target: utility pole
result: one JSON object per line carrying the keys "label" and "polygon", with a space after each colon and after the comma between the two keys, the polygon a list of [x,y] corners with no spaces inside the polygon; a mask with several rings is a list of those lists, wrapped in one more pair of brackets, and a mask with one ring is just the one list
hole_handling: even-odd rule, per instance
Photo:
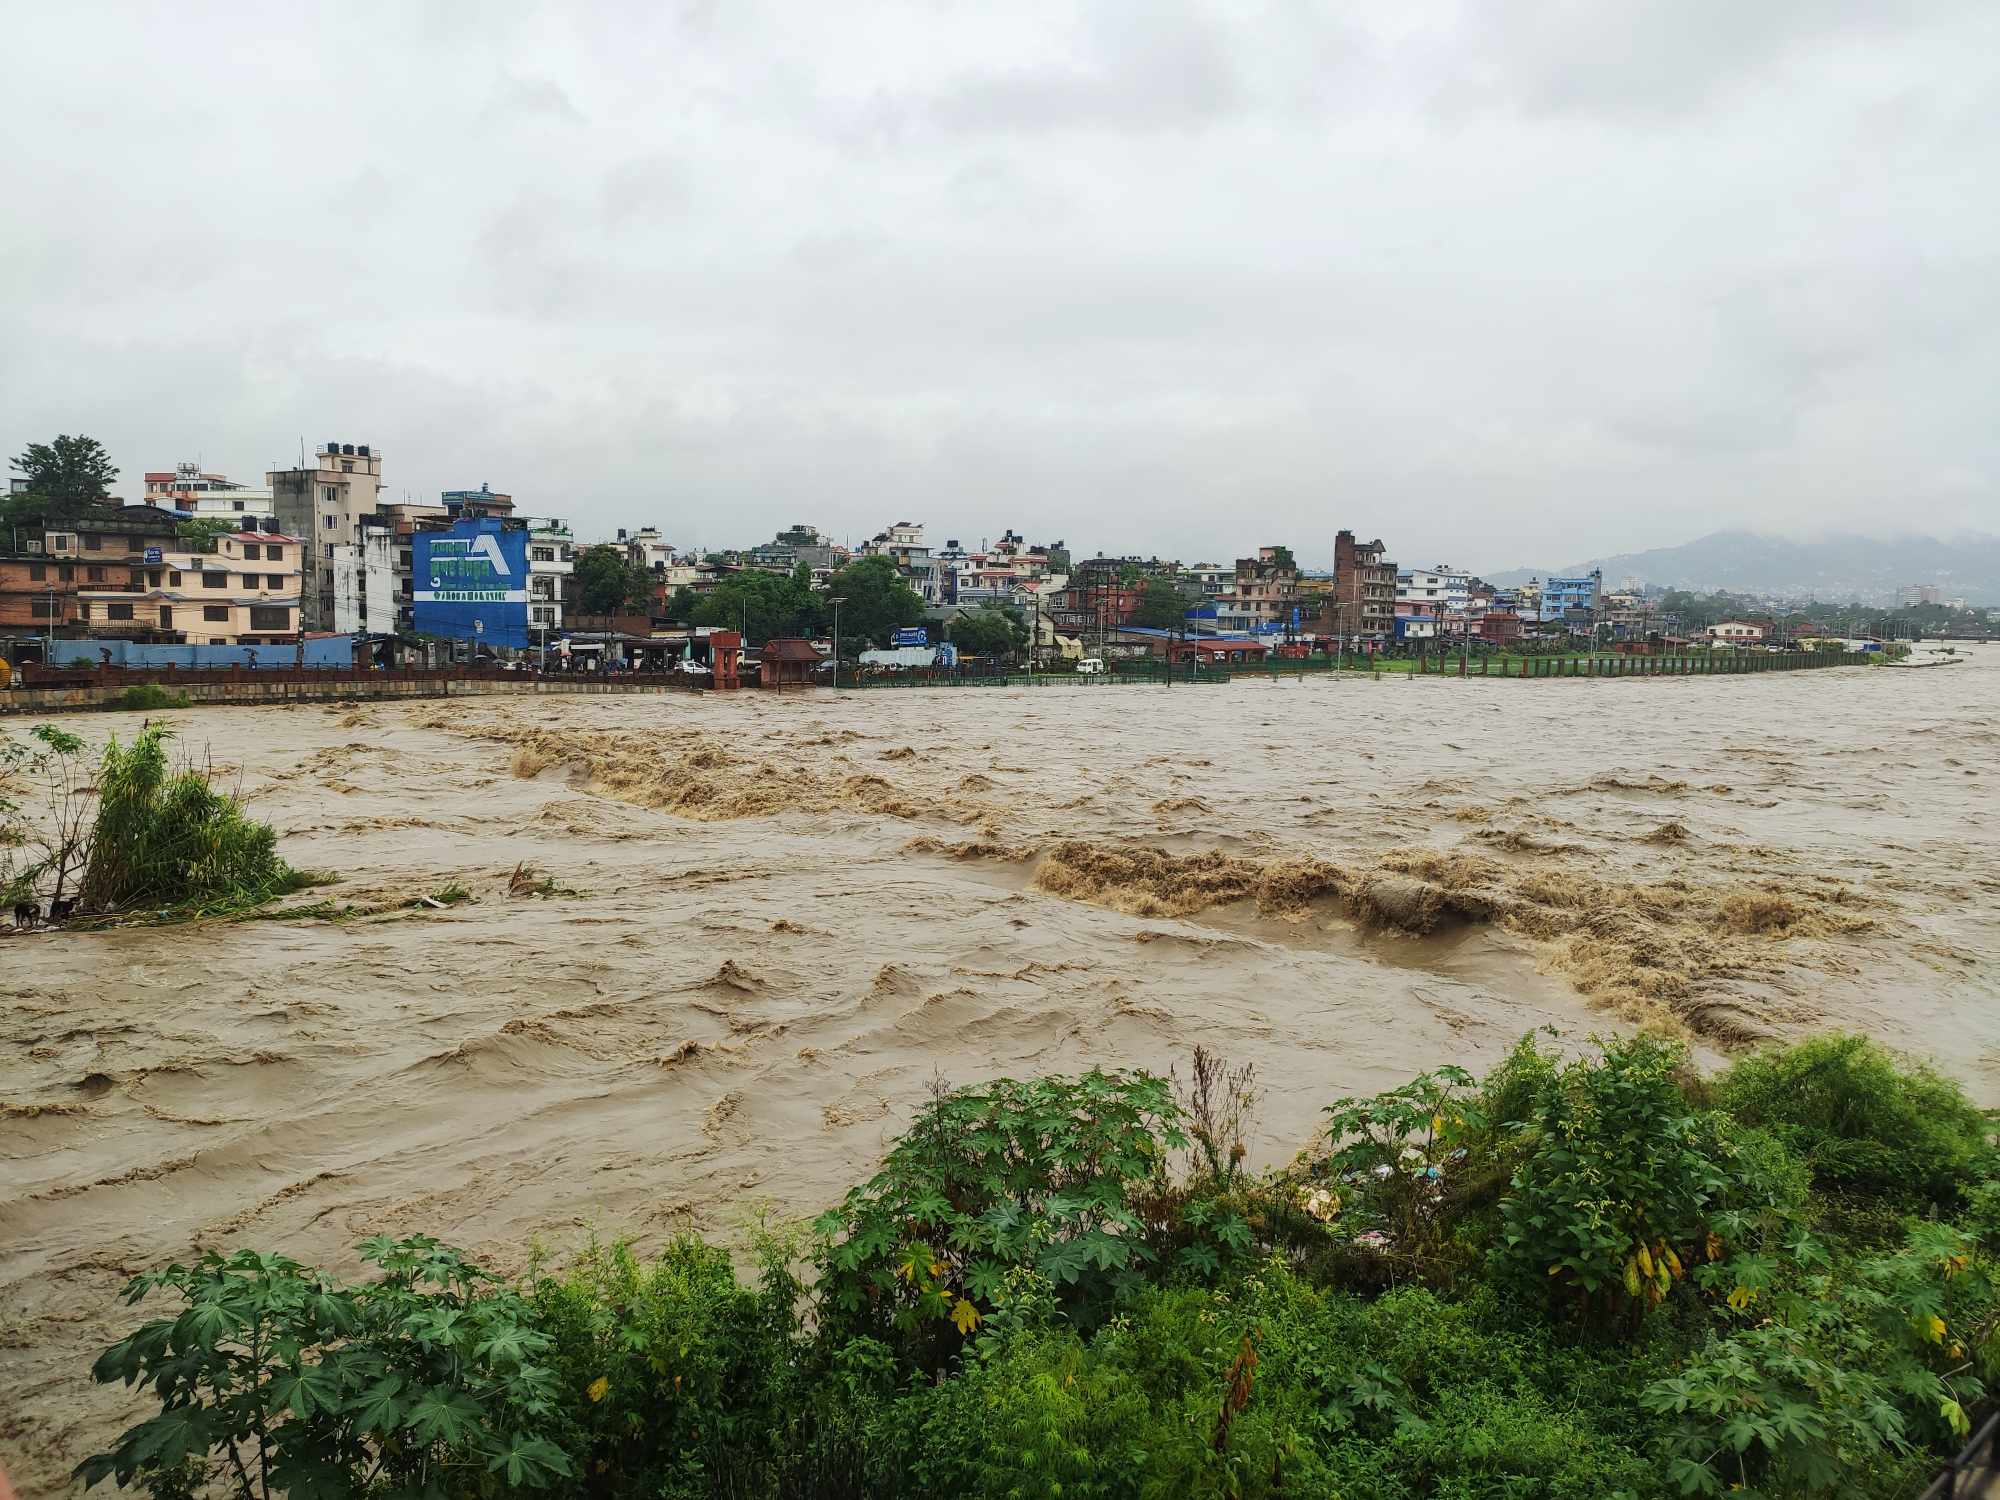
{"label": "utility pole", "polygon": [[845,598],[837,594],[829,596],[829,601],[833,607],[834,614],[833,637],[832,645],[834,662],[833,673],[833,684],[835,691],[839,688],[840,652],[839,609]]}

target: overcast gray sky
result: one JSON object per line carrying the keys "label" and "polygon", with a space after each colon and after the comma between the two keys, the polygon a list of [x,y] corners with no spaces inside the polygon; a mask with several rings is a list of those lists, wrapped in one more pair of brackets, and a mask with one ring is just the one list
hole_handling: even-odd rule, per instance
{"label": "overcast gray sky", "polygon": [[1222,558],[1276,540],[1323,567],[1339,525],[1386,537],[1400,559],[1500,569],[1679,541],[1726,523],[1775,529],[2000,528],[2000,5],[1991,0],[1464,0],[1011,3],[430,3],[94,5],[13,6],[0,104],[0,444],[83,430],[106,441],[135,495],[141,470],[195,457],[242,478],[328,438],[380,444],[392,497],[489,482],[591,534],[654,521],[680,541],[750,543],[797,519],[857,539],[900,517],[970,542],[1014,528],[1084,548]]}

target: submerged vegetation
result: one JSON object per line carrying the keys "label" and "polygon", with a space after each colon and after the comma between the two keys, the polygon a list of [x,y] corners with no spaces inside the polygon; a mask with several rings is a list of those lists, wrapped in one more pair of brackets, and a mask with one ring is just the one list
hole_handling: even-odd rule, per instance
{"label": "submerged vegetation", "polygon": [[176,1299],[98,1359],[96,1378],[151,1387],[161,1407],[78,1473],[168,1495],[670,1496],[1174,1496],[1561,1497],[1913,1495],[1967,1430],[2000,1361],[2000,1189],[1986,1120],[1944,1079],[1837,1036],[1755,1054],[1710,1081],[1674,1045],[1637,1037],[1570,1055],[1529,1038],[1483,1080],[1447,1066],[1380,1096],[1332,1102],[1323,1136],[1282,1171],[1248,1172],[1241,1137],[1255,1106],[1255,1078],[1199,1052],[1190,1082],[1106,1071],[937,1091],[870,1180],[808,1226],[754,1237],[758,1275],[746,1285],[725,1251],[685,1235],[650,1258],[615,1242],[510,1286],[428,1237],[364,1242],[376,1278],[355,1284],[261,1251],[215,1254],[133,1279],[127,1300]]}
{"label": "submerged vegetation", "polygon": [[10,741],[0,752],[0,791],[8,784],[29,788],[29,805],[0,796],[0,881],[12,903],[48,901],[50,913],[103,917],[141,910],[183,916],[210,916],[248,910],[314,882],[287,865],[277,854],[275,830],[246,816],[237,798],[218,788],[213,767],[169,760],[170,726],[152,723],[126,745],[113,737],[93,764],[82,739],[49,725],[31,729],[29,743]]}

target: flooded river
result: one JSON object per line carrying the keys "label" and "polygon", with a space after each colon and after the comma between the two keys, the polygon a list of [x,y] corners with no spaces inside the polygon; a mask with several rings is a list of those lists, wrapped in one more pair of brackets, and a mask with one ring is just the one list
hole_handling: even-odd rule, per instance
{"label": "flooded river", "polygon": [[[61,1474],[133,1408],[88,1382],[89,1359],[132,1318],[112,1297],[128,1273],[201,1248],[253,1245],[352,1268],[352,1242],[372,1232],[433,1231],[517,1270],[535,1239],[557,1250],[596,1229],[654,1239],[688,1225],[727,1236],[754,1213],[808,1214],[865,1174],[933,1079],[1184,1063],[1197,1040],[1258,1069],[1263,1157],[1296,1150],[1326,1103],[1448,1059],[1480,1068],[1530,1028],[1652,1025],[1685,1034],[1703,1051],[1834,1024],[1934,1057],[1986,1104],[2000,1100],[2000,647],[1972,648],[1969,662],[1934,670],[1857,669],[1721,678],[1561,682],[1345,678],[1203,687],[524,698],[176,713],[183,744],[226,764],[292,864],[337,872],[324,896],[372,915],[31,936],[0,941],[0,1449],[25,1498],[57,1491]],[[134,731],[136,714],[68,720],[87,737]],[[473,899],[441,909],[407,903],[457,884]]]}

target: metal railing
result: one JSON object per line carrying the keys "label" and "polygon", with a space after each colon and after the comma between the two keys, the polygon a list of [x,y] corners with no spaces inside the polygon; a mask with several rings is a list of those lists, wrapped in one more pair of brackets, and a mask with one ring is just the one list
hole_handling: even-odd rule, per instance
{"label": "metal railing", "polygon": [[2000,1411],[1987,1418],[1965,1446],[1948,1464],[1945,1470],[1921,1496],[1919,1500],[1968,1500],[1974,1491],[1959,1489],[1960,1480],[1975,1471],[1984,1471],[1989,1478],[2000,1465]]}

